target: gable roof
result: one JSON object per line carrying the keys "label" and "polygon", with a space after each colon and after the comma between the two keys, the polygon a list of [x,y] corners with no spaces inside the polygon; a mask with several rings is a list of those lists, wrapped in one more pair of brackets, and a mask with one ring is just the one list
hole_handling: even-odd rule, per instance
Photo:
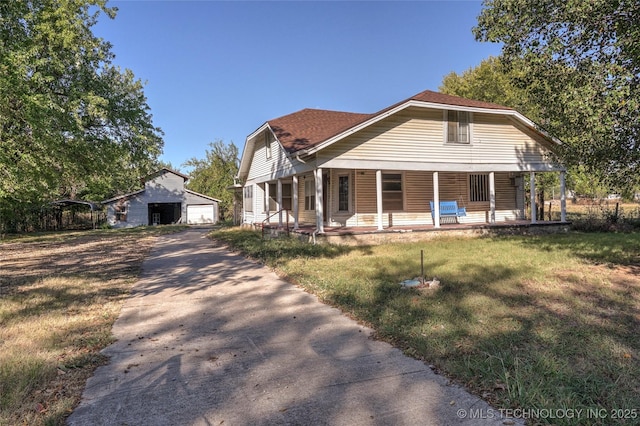
{"label": "gable roof", "polygon": [[506,111],[516,111],[511,108],[496,104],[487,102],[467,99],[432,91],[426,90],[373,114],[365,114],[313,109],[306,109],[274,119],[267,121],[268,125],[283,147],[289,154],[314,147],[360,124],[377,117],[381,117],[387,112],[409,103],[414,102],[426,103],[435,106],[452,106],[466,108],[475,108]]}
{"label": "gable roof", "polygon": [[256,141],[256,137],[266,130],[270,130],[288,155],[310,155],[349,135],[369,126],[410,106],[447,110],[449,109],[476,112],[481,112],[506,115],[547,139],[557,144],[562,143],[548,134],[529,119],[510,107],[488,102],[469,99],[437,92],[426,90],[413,96],[374,113],[368,114],[312,109],[304,109],[297,112],[267,121],[247,137],[242,155],[238,176],[246,176]]}
{"label": "gable roof", "polygon": [[171,173],[177,176],[182,177],[185,182],[189,180],[189,176],[170,169],[168,168],[161,168],[161,169],[151,173],[148,175],[142,178],[142,183],[152,180],[157,177],[163,174],[167,173]]}
{"label": "gable roof", "polygon": [[[182,178],[185,182],[189,180],[189,176],[183,174],[168,168],[162,168],[148,175],[141,178],[140,179],[143,184],[160,176],[166,173],[171,173]],[[128,193],[124,194],[105,200],[100,203],[107,204],[136,195],[143,193],[145,190],[144,188]],[[212,198],[203,195],[195,193],[197,195],[201,195],[208,198]]]}

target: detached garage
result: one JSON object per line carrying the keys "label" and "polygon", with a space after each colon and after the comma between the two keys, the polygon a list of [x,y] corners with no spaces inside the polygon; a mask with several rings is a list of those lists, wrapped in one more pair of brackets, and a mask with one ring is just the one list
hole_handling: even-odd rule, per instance
{"label": "detached garage", "polygon": [[219,212],[218,206],[219,200],[187,189],[183,187],[189,178],[183,174],[164,168],[144,179],[144,189],[102,201],[107,208],[107,220],[109,225],[116,228],[149,225],[177,224],[181,223],[193,225],[214,224],[218,222]]}

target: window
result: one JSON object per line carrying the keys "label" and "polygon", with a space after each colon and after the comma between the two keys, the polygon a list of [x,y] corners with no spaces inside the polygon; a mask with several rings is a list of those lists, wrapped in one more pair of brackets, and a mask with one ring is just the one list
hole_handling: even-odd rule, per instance
{"label": "window", "polygon": [[315,183],[313,177],[305,179],[305,210],[315,210]]}
{"label": "window", "polygon": [[488,174],[469,174],[469,198],[471,202],[485,202],[489,200],[489,189]]}
{"label": "window", "polygon": [[247,212],[253,212],[253,186],[251,185],[249,186],[245,186],[243,192],[243,198],[244,210]]}
{"label": "window", "polygon": [[470,134],[469,127],[470,117],[468,112],[460,111],[455,111],[449,110],[447,113],[447,143],[470,143]]}
{"label": "window", "polygon": [[266,159],[271,159],[272,154],[271,149],[271,140],[268,133],[265,133],[264,137],[265,135],[264,141],[265,145]]}
{"label": "window", "polygon": [[398,211],[403,210],[402,174],[382,174],[382,197],[383,211]]}
{"label": "window", "polygon": [[[291,210],[292,202],[292,185],[288,183],[282,183],[282,204],[281,209]],[[277,184],[269,184],[269,211],[273,212],[277,211]]]}
{"label": "window", "polygon": [[126,203],[119,203],[114,206],[115,214],[116,221],[121,222],[126,222],[127,220],[127,207],[128,207]]}
{"label": "window", "polygon": [[338,210],[342,212],[349,211],[349,175],[338,176]]}
{"label": "window", "polygon": [[283,182],[282,187],[282,204],[281,208],[284,209],[291,210],[292,208],[292,184],[288,183],[284,184]]}

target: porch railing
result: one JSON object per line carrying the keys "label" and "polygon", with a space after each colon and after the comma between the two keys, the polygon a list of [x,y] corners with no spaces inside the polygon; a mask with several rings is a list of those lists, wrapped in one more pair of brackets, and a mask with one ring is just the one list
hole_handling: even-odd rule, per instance
{"label": "porch railing", "polygon": [[270,221],[271,218],[284,212],[284,213],[286,217],[286,224],[285,228],[287,235],[288,236],[290,232],[289,225],[289,210],[287,209],[282,209],[272,214],[266,218],[262,221],[261,226],[262,237],[264,240],[265,233],[266,223]]}

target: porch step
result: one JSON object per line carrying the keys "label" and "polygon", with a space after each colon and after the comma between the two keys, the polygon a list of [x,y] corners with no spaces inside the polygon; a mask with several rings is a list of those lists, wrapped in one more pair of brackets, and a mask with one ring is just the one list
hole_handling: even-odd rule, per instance
{"label": "porch step", "polygon": [[265,238],[269,238],[271,239],[289,235],[291,231],[286,229],[286,228],[274,226],[265,226],[263,230],[263,237]]}

